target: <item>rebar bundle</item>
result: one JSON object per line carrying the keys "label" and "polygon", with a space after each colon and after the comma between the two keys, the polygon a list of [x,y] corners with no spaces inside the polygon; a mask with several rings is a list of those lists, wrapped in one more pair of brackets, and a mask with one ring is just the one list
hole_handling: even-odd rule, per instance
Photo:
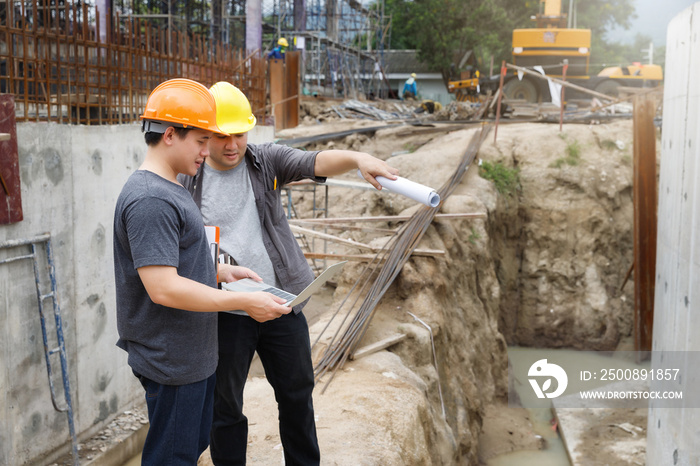
{"label": "rebar bundle", "polygon": [[[362,272],[343,301],[314,344],[316,344],[338,314],[355,290],[359,288],[359,292],[333,337],[328,347],[315,367],[315,377],[317,381],[328,372],[333,371],[322,392],[323,392],[331,382],[338,368],[342,367],[347,360],[354,352],[369,326],[377,305],[418,245],[437,212],[437,208],[424,207],[411,217],[391,238],[386,248],[379,252]],[[473,136],[458,166],[452,176],[438,191],[443,202],[461,181],[468,168],[475,158],[491,127],[490,125],[483,125],[480,131]],[[358,308],[357,305],[363,295],[364,297]]]}

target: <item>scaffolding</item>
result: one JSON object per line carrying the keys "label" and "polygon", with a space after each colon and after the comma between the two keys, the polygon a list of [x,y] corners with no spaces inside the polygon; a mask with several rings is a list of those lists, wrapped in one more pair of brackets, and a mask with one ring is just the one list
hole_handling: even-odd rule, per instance
{"label": "scaffolding", "polygon": [[194,33],[206,37],[214,43],[227,44],[238,49],[245,49],[245,42],[246,0],[217,0],[209,2],[204,1],[169,0],[157,2],[150,0],[117,0],[112,2],[114,11],[124,18],[145,18],[151,24],[161,28],[182,33]]}
{"label": "scaffolding", "polygon": [[[303,92],[308,95],[319,95],[348,98],[369,97],[386,97],[390,89],[383,73],[384,65],[383,50],[389,47],[391,18],[384,14],[383,0],[374,3],[369,9],[356,0],[272,0],[263,4],[263,17],[269,29],[262,43],[269,51],[281,36],[291,40],[290,45],[302,50]],[[303,9],[303,14],[295,13],[295,7]]]}

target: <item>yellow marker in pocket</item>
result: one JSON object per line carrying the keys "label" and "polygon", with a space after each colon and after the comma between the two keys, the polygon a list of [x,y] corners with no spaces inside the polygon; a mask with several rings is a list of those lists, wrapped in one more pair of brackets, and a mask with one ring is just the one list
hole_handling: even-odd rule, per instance
{"label": "yellow marker in pocket", "polygon": [[277,186],[277,178],[275,175],[274,181],[273,190],[276,190]]}

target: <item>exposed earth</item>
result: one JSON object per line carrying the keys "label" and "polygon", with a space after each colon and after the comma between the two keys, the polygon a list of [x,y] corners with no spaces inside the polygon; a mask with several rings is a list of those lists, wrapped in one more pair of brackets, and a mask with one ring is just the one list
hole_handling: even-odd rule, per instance
{"label": "exposed earth", "polygon": [[[621,288],[632,261],[632,120],[620,119],[604,124],[565,124],[560,134],[558,124],[524,123],[500,125],[497,143],[492,130],[458,187],[439,207],[439,213],[481,213],[483,218],[434,219],[417,247],[444,251],[444,255],[412,256],[379,303],[360,347],[397,334],[407,335],[401,342],[325,374],[318,383],[314,399],[323,465],[358,465],[493,464],[499,456],[516,451],[546,449],[548,440],[536,432],[529,410],[507,407],[508,371],[507,346],[596,350],[628,349],[633,323],[633,279]],[[301,126],[277,134],[281,138],[295,138],[386,124],[398,126],[306,145],[306,149],[352,148],[389,161],[406,178],[438,189],[450,179],[470,141],[482,126],[468,125],[445,132],[439,124],[417,127],[390,121],[340,119],[317,108],[307,114]],[[245,392],[245,411],[250,423],[248,459],[251,464],[283,464],[274,396],[259,367],[254,367]],[[316,359],[321,358],[344,314],[325,328],[365,266],[357,261],[349,263],[338,280],[312,299],[306,310]],[[417,203],[395,194],[329,186],[329,218],[413,214]],[[608,425],[628,422],[646,429],[645,412],[617,413],[615,420],[592,430],[579,448],[583,464],[638,464],[644,458],[643,441],[633,456],[614,453],[616,444],[631,433]],[[325,233],[367,244],[382,244],[389,232],[327,229]],[[294,205],[300,218],[312,217],[313,197],[310,191],[293,190]],[[496,169],[498,183],[517,171],[515,182],[499,186],[480,175],[479,164]],[[364,251],[338,242],[328,242],[327,253],[364,255]],[[373,228],[394,229],[399,221],[355,224]],[[437,356],[433,357],[430,331],[408,312],[425,322],[432,331]],[[324,189],[316,188],[316,205],[323,205]],[[358,182],[357,174],[349,173],[337,179]],[[212,464],[206,451],[199,464]]]}

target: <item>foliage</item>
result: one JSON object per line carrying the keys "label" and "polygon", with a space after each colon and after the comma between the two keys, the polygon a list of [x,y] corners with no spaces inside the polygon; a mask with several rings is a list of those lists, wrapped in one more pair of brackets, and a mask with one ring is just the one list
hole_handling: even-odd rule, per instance
{"label": "foliage", "polygon": [[[635,39],[632,44],[628,44],[613,42],[606,42],[601,38],[592,38],[590,74],[596,74],[602,69],[607,66],[619,66],[628,65],[635,62],[648,63],[648,57],[643,54],[642,49],[647,49],[652,41],[651,37],[643,34],[635,34]],[[663,67],[664,63],[665,47],[657,47],[654,51],[654,63]]]}
{"label": "foliage", "polygon": [[391,49],[418,49],[418,59],[427,64],[432,71],[441,73],[446,84],[454,72],[454,67],[467,51],[475,52],[479,60],[481,69],[485,70],[488,62],[493,55],[497,62],[510,56],[512,29],[523,25],[536,10],[537,1],[511,0],[385,0],[385,13],[391,15]]}
{"label": "foliage", "polygon": [[502,194],[509,197],[513,195],[516,191],[520,189],[520,177],[518,168],[509,168],[499,162],[491,163],[487,161],[483,161],[479,167],[479,175],[483,178],[494,182],[497,191]]}
{"label": "foliage", "polygon": [[605,149],[608,150],[614,150],[618,148],[617,143],[613,140],[609,139],[605,139],[600,142],[600,146]]}
{"label": "foliage", "polygon": [[412,153],[416,151],[419,146],[414,142],[408,142],[403,145],[404,149],[409,153]]}
{"label": "foliage", "polygon": [[618,25],[626,29],[630,29],[632,20],[636,18],[636,14],[632,0],[586,0],[575,2],[575,15],[577,28],[590,28],[592,37],[598,37],[602,39],[606,32]]}
{"label": "foliage", "polygon": [[[578,141],[576,140],[567,143],[566,150],[566,156],[558,159],[553,162],[550,166],[554,168],[561,168],[564,164],[572,166],[577,166],[580,162],[580,157],[581,147]],[[565,136],[562,136],[562,139],[565,139]]]}
{"label": "foliage", "polygon": [[[454,72],[453,66],[469,49],[475,53],[482,73],[487,72],[492,57],[495,70],[501,60],[511,61],[512,29],[533,27],[530,17],[540,11],[540,2],[536,0],[385,0],[385,13],[391,16],[391,49],[418,49],[418,58],[434,72],[440,72],[446,84]],[[606,44],[605,33],[618,25],[628,29],[635,17],[633,0],[588,0],[576,2],[576,27],[592,29],[592,64],[620,65],[642,60],[640,49],[648,46],[648,36],[639,35],[634,45]],[[590,73],[597,73],[603,66],[597,66]],[[561,2],[565,12],[569,2]],[[654,54],[662,58],[662,50]]]}
{"label": "foliage", "polygon": [[471,230],[468,240],[471,244],[475,245],[477,241],[478,240],[482,237],[481,236],[472,226]]}

